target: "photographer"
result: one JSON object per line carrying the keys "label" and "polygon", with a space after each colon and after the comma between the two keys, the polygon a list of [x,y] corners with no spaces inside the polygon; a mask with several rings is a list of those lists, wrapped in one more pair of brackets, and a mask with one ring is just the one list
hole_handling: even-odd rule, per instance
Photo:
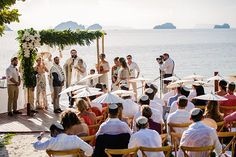
{"label": "photographer", "polygon": [[[159,63],[160,69],[161,74],[163,78],[171,77],[172,76],[174,72],[174,68],[175,64],[173,60],[170,58],[168,53],[164,53],[161,57],[160,55],[160,58],[156,58],[157,62]],[[163,93],[166,93],[167,92],[166,85],[169,85],[167,84],[171,81],[164,81],[164,87],[163,91],[164,89]]]}

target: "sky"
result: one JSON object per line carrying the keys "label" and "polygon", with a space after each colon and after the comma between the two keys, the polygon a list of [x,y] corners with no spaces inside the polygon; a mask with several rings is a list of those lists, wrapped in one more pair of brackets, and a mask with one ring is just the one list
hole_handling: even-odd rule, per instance
{"label": "sky", "polygon": [[19,1],[13,7],[18,9],[21,14],[20,23],[13,23],[9,25],[13,30],[32,27],[36,29],[44,29],[53,28],[61,22],[72,21],[88,26],[93,24],[98,23],[105,27],[110,28],[118,27],[121,28],[147,29],[151,29],[156,25],[162,24],[169,21],[179,28],[204,28],[211,27],[215,24],[229,23],[231,26],[236,28],[236,0],[27,0],[24,2]]}

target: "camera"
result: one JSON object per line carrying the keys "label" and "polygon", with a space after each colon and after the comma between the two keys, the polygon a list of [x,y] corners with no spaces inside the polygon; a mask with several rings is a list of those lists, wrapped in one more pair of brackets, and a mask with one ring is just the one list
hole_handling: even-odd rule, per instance
{"label": "camera", "polygon": [[163,55],[160,55],[157,59],[156,57],[156,61],[160,64],[163,64],[164,60],[164,59]]}

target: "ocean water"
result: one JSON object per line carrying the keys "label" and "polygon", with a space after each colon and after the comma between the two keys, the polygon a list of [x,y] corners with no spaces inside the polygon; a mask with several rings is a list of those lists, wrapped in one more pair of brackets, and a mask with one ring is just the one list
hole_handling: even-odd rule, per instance
{"label": "ocean water", "polygon": [[[130,53],[133,57],[133,61],[137,62],[141,70],[141,75],[147,78],[154,79],[159,76],[158,64],[155,59],[157,57],[165,52],[169,53],[171,58],[175,61],[175,74],[181,77],[196,73],[208,77],[212,76],[214,71],[218,71],[222,76],[235,75],[236,73],[236,29],[221,29],[223,30],[205,29],[200,30],[194,29],[178,29],[174,30],[114,30],[106,31],[107,35],[105,37],[105,53],[110,64],[111,67],[113,63],[113,58],[117,56],[124,57]],[[18,50],[18,42],[16,41],[17,33],[15,32],[6,32],[0,39],[0,76],[5,75],[5,70],[10,63],[10,59]],[[62,65],[69,56],[70,49],[74,48],[78,50],[78,55],[84,59],[88,67],[88,70],[95,67],[96,61],[96,43],[94,43],[89,46],[79,47],[81,46],[71,46],[66,48],[63,52]],[[58,55],[58,52],[53,52],[54,56]]]}

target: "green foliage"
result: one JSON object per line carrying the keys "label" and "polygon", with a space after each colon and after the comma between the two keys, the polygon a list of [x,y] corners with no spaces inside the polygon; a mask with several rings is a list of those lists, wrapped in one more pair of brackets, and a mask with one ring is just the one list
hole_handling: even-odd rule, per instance
{"label": "green foliage", "polygon": [[26,31],[27,31],[31,34],[34,34],[38,32],[33,29],[31,28],[32,29],[19,30],[18,32],[18,36],[17,40],[19,41],[19,47],[20,49],[18,55],[21,63],[21,67],[23,71],[23,74],[24,86],[28,88],[37,86],[36,85],[35,72],[35,71],[33,66],[35,62],[37,54],[36,50],[31,50],[30,53],[30,57],[28,58],[24,57],[24,53],[23,44],[25,41],[23,40],[23,36],[25,32]]}
{"label": "green foliage", "polygon": [[99,31],[82,31],[78,30],[76,31],[66,30],[62,31],[58,31],[51,29],[49,30],[44,30],[40,31],[41,43],[44,44],[48,45],[52,47],[55,46],[59,46],[62,50],[65,46],[72,45],[79,45],[83,46],[86,45],[90,45],[93,40],[102,36],[103,34],[103,32]]}
{"label": "green foliage", "polygon": [[[12,22],[19,22],[19,18],[20,14],[19,14],[17,9],[11,9],[12,5],[14,5],[16,2],[16,0],[0,0],[0,36],[2,35],[5,28],[4,24],[10,24]],[[21,0],[23,1],[25,0]]]}
{"label": "green foliage", "polygon": [[1,135],[0,138],[0,148],[4,147],[6,145],[10,144],[11,142],[10,143],[11,139],[16,135],[14,134],[4,134],[6,135]]}

